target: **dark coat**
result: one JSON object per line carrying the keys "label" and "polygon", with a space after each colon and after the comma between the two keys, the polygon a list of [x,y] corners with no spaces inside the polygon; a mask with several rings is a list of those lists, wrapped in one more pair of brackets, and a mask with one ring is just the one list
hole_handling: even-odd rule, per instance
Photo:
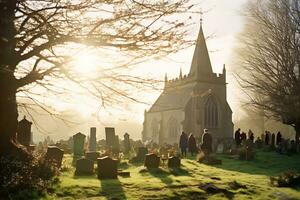
{"label": "dark coat", "polygon": [[235,141],[237,145],[240,145],[241,141],[241,135],[240,131],[237,130],[235,133]]}
{"label": "dark coat", "polygon": [[190,135],[188,139],[188,148],[190,152],[196,152],[197,150],[196,140],[194,136],[192,135]]}
{"label": "dark coat", "polygon": [[184,133],[182,133],[180,137],[180,139],[179,144],[180,148],[187,148],[188,146],[188,136]]}
{"label": "dark coat", "polygon": [[212,137],[210,133],[204,133],[202,137],[202,144],[201,149],[207,153],[213,152],[212,151]]}

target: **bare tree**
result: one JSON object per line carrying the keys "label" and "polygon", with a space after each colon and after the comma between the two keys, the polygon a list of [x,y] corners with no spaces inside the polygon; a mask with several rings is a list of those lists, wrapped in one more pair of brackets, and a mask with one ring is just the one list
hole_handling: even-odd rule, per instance
{"label": "bare tree", "polygon": [[249,2],[245,14],[247,21],[245,29],[240,38],[241,46],[239,50],[241,69],[238,76],[241,86],[250,98],[250,104],[259,109],[263,110],[267,116],[294,127],[296,131],[296,140],[299,144],[300,124],[300,27],[300,13],[299,0],[257,0]]}
{"label": "bare tree", "polygon": [[[63,86],[61,81],[70,81],[78,85],[99,98],[102,104],[117,101],[119,96],[135,100],[129,94],[126,85],[147,85],[151,87],[152,81],[139,77],[124,75],[121,70],[150,57],[158,57],[175,52],[192,44],[186,37],[190,21],[186,14],[193,6],[186,0],[177,0],[173,1],[155,0],[80,0],[76,1],[64,0],[0,0],[0,139],[0,154],[9,154],[20,149],[15,140],[17,127],[18,109],[17,103],[25,105],[21,102],[17,102],[16,96],[29,99],[32,105],[43,104],[38,100],[39,93],[34,88],[39,87],[44,88],[48,92],[65,93],[69,90]],[[123,55],[125,61],[113,68],[102,70],[99,76],[92,78],[86,78],[68,68],[72,58],[80,48],[93,48],[117,52]],[[183,14],[182,20],[176,20],[179,14]]]}

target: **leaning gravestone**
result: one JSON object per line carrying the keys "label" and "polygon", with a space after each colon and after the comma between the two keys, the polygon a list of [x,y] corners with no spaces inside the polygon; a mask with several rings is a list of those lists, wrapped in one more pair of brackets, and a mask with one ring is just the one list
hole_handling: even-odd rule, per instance
{"label": "leaning gravestone", "polygon": [[172,156],[174,157],[170,157],[168,160],[168,167],[171,168],[180,168],[181,162],[180,163],[180,158],[176,156]]}
{"label": "leaning gravestone", "polygon": [[47,151],[45,156],[45,160],[52,165],[54,165],[59,168],[61,167],[64,151],[55,146],[48,146]]}
{"label": "leaning gravestone", "polygon": [[76,160],[76,168],[75,175],[90,175],[94,173],[94,161],[93,161],[89,159],[83,158]]}
{"label": "leaning gravestone", "polygon": [[89,151],[94,152],[92,151],[97,151],[97,146],[96,131],[96,127],[91,127],[90,130],[89,145]]}
{"label": "leaning gravestone", "polygon": [[75,134],[73,137],[73,152],[75,156],[80,156],[84,155],[84,147],[85,137],[87,137],[83,134],[79,132],[80,133]]}
{"label": "leaning gravestone", "polygon": [[152,154],[148,154],[145,156],[145,160],[144,164],[146,168],[158,168],[160,163],[160,156],[159,158],[156,154],[150,153]]}
{"label": "leaning gravestone", "polygon": [[116,179],[117,177],[118,172],[117,169],[117,160],[111,158],[107,156],[105,156],[105,157],[97,159],[98,173],[98,179]]}

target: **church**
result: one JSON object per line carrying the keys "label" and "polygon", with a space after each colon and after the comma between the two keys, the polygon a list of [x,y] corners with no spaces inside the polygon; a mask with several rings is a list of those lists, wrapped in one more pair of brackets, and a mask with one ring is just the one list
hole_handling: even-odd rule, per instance
{"label": "church", "polygon": [[142,137],[143,141],[151,140],[156,143],[161,145],[166,143],[169,144],[178,144],[180,135],[182,131],[188,134],[193,133],[195,137],[201,138],[204,129],[207,128],[212,135],[214,144],[220,140],[232,138],[233,132],[232,111],[227,101],[226,80],[226,70],[224,65],[223,74],[217,74],[213,72],[210,60],[205,38],[201,24],[190,69],[189,74],[183,75],[181,71],[178,78],[169,81],[166,74],[164,90],[149,110],[145,110]]}

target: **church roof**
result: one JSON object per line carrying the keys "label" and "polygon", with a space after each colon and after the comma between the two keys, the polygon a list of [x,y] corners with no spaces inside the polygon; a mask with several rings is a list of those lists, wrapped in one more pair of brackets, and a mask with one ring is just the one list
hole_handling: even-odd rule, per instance
{"label": "church roof", "polygon": [[211,64],[207,47],[203,31],[202,26],[201,24],[197,40],[195,49],[194,53],[190,70],[190,74],[196,78],[197,79],[201,78],[201,77],[213,74],[213,72]]}
{"label": "church roof", "polygon": [[170,85],[170,87],[165,87],[164,91],[157,100],[152,106],[148,112],[158,112],[170,110],[184,109],[186,105],[192,96],[193,90],[196,84],[202,81],[216,81],[214,82],[220,81],[224,82],[223,79],[219,79],[213,72],[206,43],[202,27],[200,24],[200,29],[197,40],[193,57],[189,75],[186,77],[182,77],[182,72],[180,71],[179,78],[174,81],[168,81],[167,74],[165,77],[165,86]]}
{"label": "church roof", "polygon": [[149,111],[150,112],[157,112],[169,110],[183,109],[192,96],[193,88],[194,88],[194,84],[185,87],[177,88],[171,90],[167,90],[162,93],[157,100],[153,105]]}

